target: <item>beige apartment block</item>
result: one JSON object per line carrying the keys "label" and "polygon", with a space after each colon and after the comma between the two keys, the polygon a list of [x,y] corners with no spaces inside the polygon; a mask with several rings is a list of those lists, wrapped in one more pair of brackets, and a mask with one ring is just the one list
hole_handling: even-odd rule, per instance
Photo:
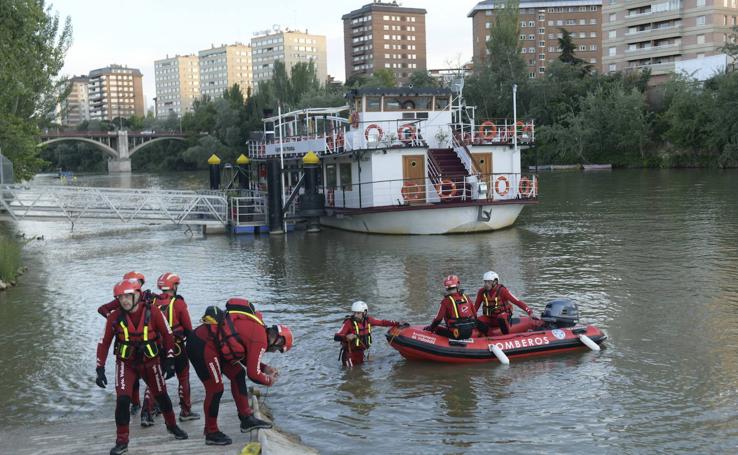
{"label": "beige apartment block", "polygon": [[254,84],[272,79],[274,63],[281,60],[284,64],[288,75],[293,66],[300,62],[308,63],[312,61],[315,66],[317,78],[321,84],[325,84],[327,79],[327,60],[326,37],[322,35],[313,35],[303,31],[278,29],[273,31],[265,31],[251,39],[252,57]]}
{"label": "beige apartment block", "polygon": [[192,55],[176,56],[155,61],[156,107],[156,117],[166,117],[172,114],[179,116],[192,111],[193,102],[200,97],[200,79],[199,60],[198,56]]}
{"label": "beige apartment block", "polygon": [[105,120],[110,121],[118,117],[127,118],[134,115],[144,116],[144,102],[142,84],[142,75],[140,70],[120,65],[112,64],[108,67],[92,70],[89,75],[88,90],[90,120]]}
{"label": "beige apartment block", "polygon": [[[521,0],[519,8],[519,46],[527,66],[529,78],[541,77],[545,75],[547,65],[558,58],[561,53],[558,40],[562,35],[561,28],[569,31],[576,46],[575,56],[592,65],[597,70],[601,70],[602,44],[602,0],[575,0],[537,1]],[[473,38],[473,61],[476,68],[482,67],[489,53],[486,42],[490,39],[490,33],[495,21],[494,13],[504,6],[504,2],[487,0],[477,4],[467,16],[472,18]]]}
{"label": "beige apartment block", "polygon": [[426,28],[425,20],[426,10],[421,8],[400,7],[397,2],[387,3],[375,1],[342,16],[344,27],[345,72],[347,79],[355,75],[371,76],[378,69],[390,69],[400,83],[404,83],[415,70],[427,70]]}
{"label": "beige apartment block", "polygon": [[[727,40],[738,15],[737,0],[676,0],[630,1],[616,0],[607,2],[603,9],[603,69],[608,72],[627,71],[649,68],[654,76],[665,76],[674,71],[676,62],[716,55],[721,53],[720,49]],[[666,79],[662,77],[655,81]]]}
{"label": "beige apartment block", "polygon": [[204,50],[198,52],[200,77],[200,94],[212,98],[222,97],[224,91],[236,84],[238,84],[245,99],[249,96],[253,86],[251,47],[245,44],[237,43],[232,45],[223,45]]}
{"label": "beige apartment block", "polygon": [[69,80],[70,91],[68,96],[61,104],[61,124],[65,126],[76,127],[84,121],[90,120],[88,88],[89,78],[85,76],[77,76]]}

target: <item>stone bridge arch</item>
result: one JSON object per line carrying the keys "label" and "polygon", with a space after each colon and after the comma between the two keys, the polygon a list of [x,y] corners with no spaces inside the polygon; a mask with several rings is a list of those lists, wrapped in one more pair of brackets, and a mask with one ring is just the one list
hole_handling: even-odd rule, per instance
{"label": "stone bridge arch", "polygon": [[179,141],[186,142],[186,139],[182,137],[157,137],[157,138],[150,140],[136,146],[129,152],[129,156],[133,155],[143,148],[154,143],[169,140],[175,140]]}
{"label": "stone bridge arch", "polygon": [[90,144],[94,146],[100,150],[107,156],[115,160],[120,158],[119,154],[117,150],[101,142],[92,139],[81,137],[61,137],[47,140],[37,145],[40,147],[63,141],[77,141],[84,142]]}

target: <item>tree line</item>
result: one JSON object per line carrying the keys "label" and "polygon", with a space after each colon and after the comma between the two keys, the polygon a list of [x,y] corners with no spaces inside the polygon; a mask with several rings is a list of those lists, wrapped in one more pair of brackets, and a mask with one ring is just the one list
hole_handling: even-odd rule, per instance
{"label": "tree line", "polygon": [[[738,167],[738,103],[738,72],[726,71],[702,83],[686,75],[675,75],[667,82],[654,88],[648,70],[605,74],[576,56],[576,41],[567,30],[561,29],[559,60],[546,65],[545,77],[530,79],[519,46],[519,0],[507,0],[504,8],[495,10],[488,45],[489,55],[466,80],[464,94],[468,104],[477,106],[477,124],[487,118],[512,117],[512,84],[518,85],[518,116],[536,121],[536,153],[524,153],[524,160],[558,164],[581,163],[611,163],[617,166],[650,167]],[[39,151],[36,147],[41,128],[51,127],[53,108],[66,96],[66,81],[58,75],[71,40],[71,24],[68,17],[64,22],[41,0],[10,0],[0,4],[0,42],[13,43],[0,49],[0,75],[0,150],[14,162],[17,178],[25,179],[42,169],[54,170],[58,167],[78,171],[105,172],[105,157],[92,146],[84,143],[58,143]],[[271,80],[261,83],[253,93],[236,86],[229,87],[220,98],[199,98],[185,115],[157,118],[152,114],[107,122],[91,121],[79,125],[78,130],[111,130],[122,127],[134,130],[181,131],[187,135],[187,142],[164,141],[153,144],[132,157],[134,170],[156,172],[204,169],[208,157],[215,152],[227,163],[246,151],[246,143],[252,131],[261,131],[263,114],[311,107],[339,106],[345,103],[345,91],[357,87],[392,87],[398,85],[393,72],[383,68],[368,76],[352,76],[343,84],[318,81],[313,63],[299,63],[288,71],[281,62],[276,62]],[[424,71],[415,71],[409,81],[415,86],[435,86],[439,83]],[[738,57],[737,28],[723,50],[733,57]]]}

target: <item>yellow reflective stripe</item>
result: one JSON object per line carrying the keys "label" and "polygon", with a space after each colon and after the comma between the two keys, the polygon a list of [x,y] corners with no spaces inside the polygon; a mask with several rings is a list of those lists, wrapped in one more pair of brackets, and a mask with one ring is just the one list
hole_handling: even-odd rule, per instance
{"label": "yellow reflective stripe", "polygon": [[459,315],[457,305],[455,300],[452,295],[450,295],[447,297],[451,300],[452,304],[452,305],[456,319],[460,318],[459,317]]}
{"label": "yellow reflective stripe", "polygon": [[360,330],[358,325],[357,322],[352,320],[355,329],[356,335],[355,343],[357,347],[360,346]]}
{"label": "yellow reflective stripe", "polygon": [[[127,327],[122,320],[121,322],[120,320],[119,324],[122,328],[124,333],[124,341],[127,342],[129,341],[129,333]],[[128,345],[126,344],[122,344],[120,349],[120,357],[125,359],[127,354]]]}
{"label": "yellow reflective stripe", "polygon": [[372,342],[371,331],[371,325],[367,320],[368,332],[368,343],[370,346]]}
{"label": "yellow reflective stripe", "polygon": [[176,299],[176,296],[170,300],[168,311],[168,318],[170,329],[173,325],[173,311],[174,303]]}
{"label": "yellow reflective stripe", "polygon": [[143,341],[147,341],[148,339],[148,325],[145,325],[143,331]]}
{"label": "yellow reflective stripe", "polygon": [[232,310],[228,310],[228,313],[245,315],[246,316],[254,320],[260,324],[260,325],[264,326],[264,322],[255,315],[250,313],[239,311]]}

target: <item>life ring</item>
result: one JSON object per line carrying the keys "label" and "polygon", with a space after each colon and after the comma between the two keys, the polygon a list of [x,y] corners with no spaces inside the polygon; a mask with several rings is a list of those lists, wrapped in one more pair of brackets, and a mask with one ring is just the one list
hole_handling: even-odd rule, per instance
{"label": "life ring", "polygon": [[491,140],[495,138],[497,133],[497,129],[494,123],[490,121],[485,121],[480,125],[478,133],[483,139],[487,140]]}
{"label": "life ring", "polygon": [[532,123],[528,123],[524,125],[523,130],[524,133],[528,133],[532,132],[533,125]]}
{"label": "life ring", "polygon": [[359,117],[358,112],[353,112],[350,117],[350,122],[352,127],[354,128],[358,128],[359,124]]}
{"label": "life ring", "polygon": [[378,131],[379,136],[377,141],[380,141],[383,137],[383,131],[381,127],[379,125],[375,124],[369,124],[365,130],[365,138],[368,142],[369,140],[369,134],[370,130],[375,129]]}
{"label": "life ring", "polygon": [[[435,185],[435,187],[441,199],[444,200],[454,197],[458,194],[458,190],[455,183],[448,179],[443,179]],[[444,190],[445,185],[446,186],[450,187],[450,191],[446,192]]]}
{"label": "life ring", "polygon": [[334,190],[332,189],[328,189],[326,193],[326,204],[329,208],[334,206]]}
{"label": "life ring", "polygon": [[409,201],[413,201],[419,199],[420,196],[419,191],[419,187],[416,183],[407,181],[402,184],[401,193],[404,200]]}
{"label": "life ring", "polygon": [[[406,144],[410,143],[416,139],[416,130],[414,126],[410,124],[406,124],[399,127],[397,131],[398,135],[400,141]],[[406,133],[409,132],[409,134]]]}
{"label": "life ring", "polygon": [[534,185],[528,177],[522,177],[520,180],[518,190],[519,194],[527,198],[532,197],[534,190]]}
{"label": "life ring", "polygon": [[[499,176],[496,180],[494,185],[496,193],[500,196],[504,196],[507,195],[510,189],[510,183],[506,177],[504,176]],[[503,181],[505,186],[505,187],[503,191],[500,190],[500,185]]]}

